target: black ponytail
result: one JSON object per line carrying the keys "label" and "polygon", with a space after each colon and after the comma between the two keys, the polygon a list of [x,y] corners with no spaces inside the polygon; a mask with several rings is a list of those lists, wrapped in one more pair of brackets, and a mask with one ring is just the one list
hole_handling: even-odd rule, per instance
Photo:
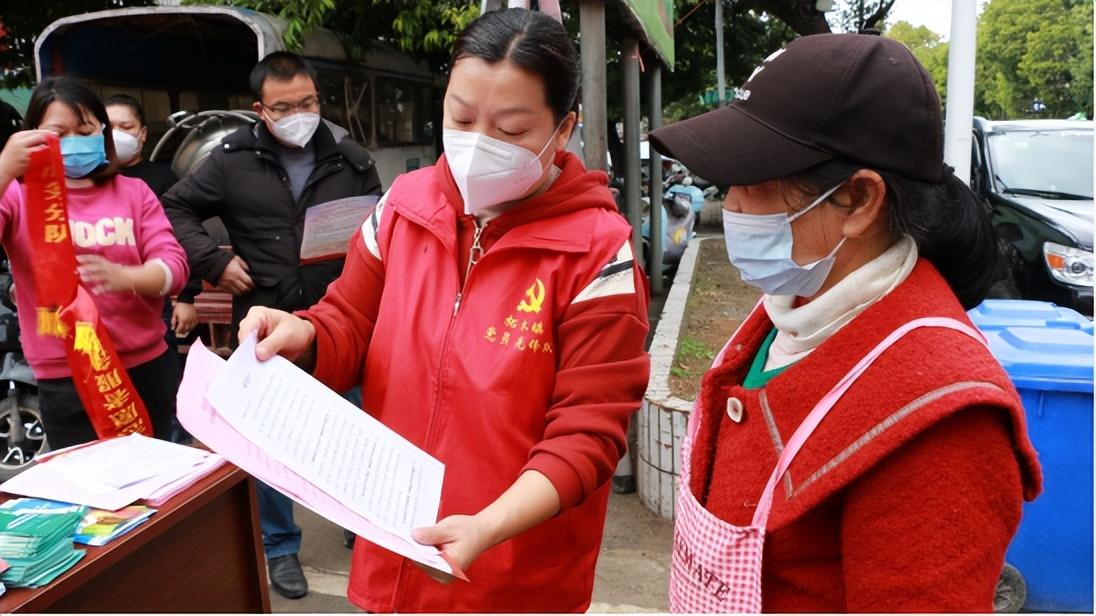
{"label": "black ponytail", "polygon": [[888,189],[888,216],[892,232],[910,234],[917,244],[920,254],[930,261],[944,277],[964,308],[968,310],[980,304],[985,298],[998,273],[997,268],[1000,257],[996,235],[988,208],[965,184],[948,169],[943,182],[932,184],[883,175]]}
{"label": "black ponytail", "polygon": [[[885,202],[889,228],[895,239],[907,234],[913,238],[920,254],[932,263],[945,279],[965,309],[971,309],[983,301],[999,274],[997,268],[1000,256],[997,239],[988,208],[948,167],[943,181],[934,183],[913,180],[896,173],[875,169],[886,185]],[[845,160],[833,159],[794,175],[788,181],[805,193],[820,193],[850,177],[865,165]]]}

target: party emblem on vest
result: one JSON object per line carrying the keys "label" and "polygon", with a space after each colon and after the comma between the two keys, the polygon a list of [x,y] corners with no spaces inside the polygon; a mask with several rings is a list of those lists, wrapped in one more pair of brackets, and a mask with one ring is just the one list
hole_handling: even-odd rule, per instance
{"label": "party emblem on vest", "polygon": [[533,284],[525,292],[525,297],[520,302],[517,307],[517,311],[527,313],[540,314],[546,295],[543,282],[538,277]]}
{"label": "party emblem on vest", "polygon": [[489,324],[485,329],[483,339],[488,343],[501,347],[506,347],[516,351],[553,355],[552,331],[545,327],[544,317],[533,316],[541,313],[547,295],[543,281],[537,277],[532,285],[525,290],[523,296],[512,313],[508,314],[501,322]]}

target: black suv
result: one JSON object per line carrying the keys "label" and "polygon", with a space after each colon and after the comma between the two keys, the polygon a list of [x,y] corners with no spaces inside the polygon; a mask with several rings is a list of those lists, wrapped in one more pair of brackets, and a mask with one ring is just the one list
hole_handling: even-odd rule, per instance
{"label": "black suv", "polygon": [[991,205],[994,225],[1000,237],[1007,275],[992,295],[1049,301],[1073,308],[1089,316],[1093,315],[1093,122],[1084,120],[1037,120],[991,121],[975,117],[971,187]]}

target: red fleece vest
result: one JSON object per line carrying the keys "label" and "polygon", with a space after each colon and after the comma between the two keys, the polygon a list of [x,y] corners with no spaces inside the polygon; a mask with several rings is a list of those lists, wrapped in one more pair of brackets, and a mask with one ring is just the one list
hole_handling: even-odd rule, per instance
{"label": "red fleece vest", "polygon": [[[1026,432],[1023,410],[1017,394],[1003,370],[985,347],[955,331],[927,328],[914,331],[889,348],[848,391],[805,444],[776,491],[768,527],[769,536],[806,518],[814,530],[809,533],[791,532],[809,545],[820,532],[819,544],[833,540],[831,533],[840,534],[840,515],[831,516],[835,496],[920,435],[961,410],[975,407],[997,409],[1001,418],[1010,426],[1013,453],[1019,466],[1024,498],[1031,500],[1041,491],[1041,472]],[[757,390],[747,390],[740,386],[757,351],[773,325],[763,309],[756,309],[733,338],[721,363],[705,374],[699,403],[703,408],[693,448],[691,489],[708,510],[732,524],[748,525],[757,501],[785,443],[813,407],[869,350],[902,324],[920,317],[941,316],[971,323],[933,265],[922,259],[904,283],[832,336],[820,347]],[[728,399],[740,400],[745,408],[739,423],[728,418]],[[803,604],[803,609],[826,609],[826,601]],[[803,558],[808,561],[813,547],[803,545]],[[818,527],[819,514],[829,521]]]}

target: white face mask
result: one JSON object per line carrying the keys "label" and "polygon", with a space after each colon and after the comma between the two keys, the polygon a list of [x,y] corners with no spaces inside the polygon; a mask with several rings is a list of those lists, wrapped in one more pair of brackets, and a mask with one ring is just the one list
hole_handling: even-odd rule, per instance
{"label": "white face mask", "polygon": [[539,159],[554,141],[562,122],[541,150],[536,154],[523,147],[503,141],[475,132],[443,129],[443,141],[447,163],[463,199],[465,214],[472,214],[497,205],[515,200],[527,194],[545,171]]}
{"label": "white face mask", "polygon": [[301,112],[280,119],[273,123],[272,132],[277,139],[297,147],[304,147],[310,140],[317,129],[321,119],[319,113],[307,112]]}
{"label": "white face mask", "polygon": [[139,140],[129,133],[115,129],[112,134],[115,150],[119,163],[123,165],[133,160],[139,154],[140,146]]}
{"label": "white face mask", "polygon": [[821,203],[844,183],[828,190],[806,207],[791,216],[783,213],[768,215],[752,215],[722,210],[726,246],[729,260],[740,272],[743,281],[770,295],[789,295],[809,297],[817,293],[832,269],[835,255],[847,238],[843,237],[826,257],[805,265],[798,264],[792,259],[793,239],[791,223]]}

